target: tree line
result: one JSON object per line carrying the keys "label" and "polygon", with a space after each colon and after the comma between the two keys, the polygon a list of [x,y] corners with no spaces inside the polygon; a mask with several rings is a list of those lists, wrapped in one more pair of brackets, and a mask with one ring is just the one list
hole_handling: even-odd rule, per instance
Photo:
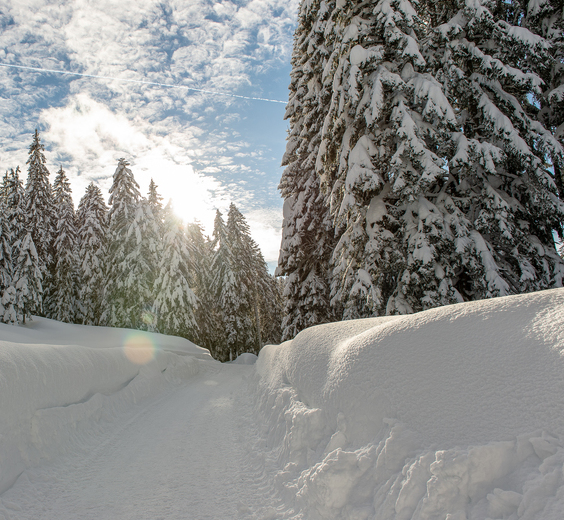
{"label": "tree line", "polygon": [[244,217],[234,204],[230,205],[226,221],[217,210],[212,237],[205,236],[199,223],[184,224],[174,213],[170,201],[165,207],[152,179],[147,197],[142,196],[128,163],[120,158],[114,175],[107,206],[99,187],[90,183],[75,212],[69,180],[61,166],[51,186],[40,136],[36,129],[29,150],[27,183],[23,186],[19,167],[6,171],[0,187],[0,320],[12,324],[24,323],[34,314],[69,323],[130,328],[181,336],[209,349],[215,358],[226,361],[243,352],[257,352],[265,342],[280,342],[282,301],[280,284],[268,272],[267,266]]}
{"label": "tree line", "polygon": [[280,189],[285,200],[282,244],[277,273],[287,277],[283,337],[288,340],[306,327],[335,320],[410,313],[453,303],[563,286],[564,263],[554,243],[564,238],[564,27],[562,1],[476,0],[431,1],[387,0],[356,2],[349,0],[305,0],[301,3],[294,43],[289,101],[286,114],[290,126]]}

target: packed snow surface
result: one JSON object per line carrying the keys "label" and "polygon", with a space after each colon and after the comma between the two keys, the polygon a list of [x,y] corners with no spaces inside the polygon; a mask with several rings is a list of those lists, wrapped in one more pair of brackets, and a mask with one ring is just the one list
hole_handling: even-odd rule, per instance
{"label": "packed snow surface", "polygon": [[134,331],[67,325],[38,318],[25,327],[0,326],[0,520],[23,519],[175,518],[202,519],[486,520],[562,519],[564,507],[564,289],[450,306],[409,316],[377,318],[324,325],[308,329],[286,344],[264,346],[258,358],[246,354],[231,364],[218,364],[202,349],[182,339]]}

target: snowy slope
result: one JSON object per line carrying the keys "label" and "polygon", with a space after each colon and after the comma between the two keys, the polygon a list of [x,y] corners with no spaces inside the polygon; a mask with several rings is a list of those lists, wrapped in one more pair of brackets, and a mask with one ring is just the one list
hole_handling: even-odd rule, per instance
{"label": "snowy slope", "polygon": [[66,450],[66,445],[90,430],[93,423],[111,418],[136,402],[156,392],[167,382],[184,380],[198,371],[199,362],[213,363],[208,351],[180,338],[128,330],[64,324],[41,318],[35,318],[25,326],[16,327],[0,324],[0,493],[8,489],[25,469],[55,457]]}
{"label": "snowy slope", "polygon": [[222,365],[212,360],[205,350],[178,338],[124,330],[74,326],[36,318],[26,327],[0,326],[0,520],[134,518],[330,520],[562,520],[564,508],[564,289],[457,305],[408,316],[351,321],[310,328],[285,344],[265,347],[253,366],[254,356],[244,356],[236,363]]}
{"label": "snowy slope", "polygon": [[306,330],[287,343],[262,349],[257,365],[260,389],[259,405],[262,418],[269,423],[267,459],[288,505],[303,518],[314,519],[512,519],[523,518],[562,519],[564,512],[564,289],[456,305],[408,316],[371,319],[325,325]]}

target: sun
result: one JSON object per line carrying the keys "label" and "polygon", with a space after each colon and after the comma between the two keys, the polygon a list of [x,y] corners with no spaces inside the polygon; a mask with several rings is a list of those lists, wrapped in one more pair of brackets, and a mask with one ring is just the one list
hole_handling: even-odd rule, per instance
{"label": "sun", "polygon": [[162,158],[154,163],[149,158],[135,166],[135,175],[144,196],[148,190],[148,186],[152,177],[157,186],[157,191],[163,198],[163,205],[171,201],[176,215],[187,223],[198,221],[203,225],[206,234],[210,234],[213,229],[213,224],[216,208],[221,207],[227,207],[229,203],[223,195],[225,191],[219,182],[214,177],[195,172],[191,165],[180,165]]}

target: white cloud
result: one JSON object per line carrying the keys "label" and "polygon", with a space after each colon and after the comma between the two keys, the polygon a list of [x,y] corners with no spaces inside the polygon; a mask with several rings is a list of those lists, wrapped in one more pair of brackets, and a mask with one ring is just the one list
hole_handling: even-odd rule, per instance
{"label": "white cloud", "polygon": [[[255,175],[257,166],[249,161],[260,160],[263,153],[235,126],[245,122],[244,106],[236,99],[113,81],[65,76],[52,76],[0,68],[0,157],[4,167],[21,166],[24,171],[31,134],[36,127],[47,130],[43,135],[49,168],[55,172],[60,161],[71,176],[76,203],[91,179],[97,179],[103,189],[108,190],[118,157],[128,158],[145,194],[151,175],[165,198],[173,197],[178,212],[186,219],[199,218],[210,234],[215,208],[226,210],[231,200],[242,210],[264,206],[264,201],[256,201],[249,175]],[[169,0],[162,2],[151,0],[101,0],[93,3],[88,0],[54,3],[49,0],[13,0],[4,3],[0,17],[14,22],[6,25],[0,35],[0,62],[35,67],[72,70],[80,73],[184,85],[189,87],[262,97],[258,76],[289,62],[299,0],[243,0],[239,1]],[[255,239],[261,246],[267,259],[278,257],[280,219],[276,208],[270,217],[251,212],[247,214]]]}
{"label": "white cloud", "polygon": [[253,239],[258,243],[267,262],[277,262],[281,242],[282,216],[282,208],[279,209],[259,209],[250,211],[245,213],[251,232]]}
{"label": "white cloud", "polygon": [[192,159],[186,149],[174,144],[170,139],[149,133],[121,114],[115,114],[104,105],[93,100],[84,94],[74,96],[66,107],[44,110],[41,119],[48,127],[49,140],[60,155],[70,158],[66,162],[70,163],[69,173],[75,194],[75,204],[90,180],[97,179],[102,188],[108,191],[118,158],[124,157],[129,160],[138,183],[146,192],[151,176],[155,179],[165,200],[172,198],[179,214],[190,221],[197,217],[204,222],[213,221],[213,211],[216,206],[225,204],[222,185],[213,176],[196,173],[191,165]]}

